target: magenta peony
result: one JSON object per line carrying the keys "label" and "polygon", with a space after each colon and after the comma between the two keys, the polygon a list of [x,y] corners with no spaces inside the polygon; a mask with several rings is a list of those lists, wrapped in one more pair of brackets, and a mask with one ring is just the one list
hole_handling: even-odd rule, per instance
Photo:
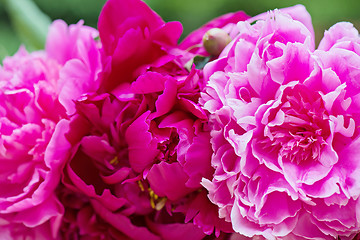
{"label": "magenta peony", "polygon": [[100,13],[98,26],[103,47],[103,60],[104,64],[102,88],[106,91],[110,91],[121,84],[131,82],[148,69],[152,67],[158,67],[163,65],[174,59],[173,55],[169,54],[170,50],[176,46],[182,31],[182,25],[178,22],[172,22],[166,23],[153,11],[143,2],[138,0],[109,0],[106,3],[101,13]]}
{"label": "magenta peony", "polygon": [[[65,190],[60,192],[61,201],[65,206],[65,216],[60,230],[63,238],[98,236],[113,238],[119,235],[132,239],[189,239],[203,239],[206,235],[215,234],[208,238],[228,236],[222,232],[232,232],[231,224],[218,217],[216,206],[211,203],[206,196],[206,190],[200,185],[202,177],[211,178],[213,171],[210,165],[211,150],[209,133],[203,132],[203,124],[207,118],[205,113],[198,103],[201,89],[204,85],[201,71],[194,68],[188,69],[184,66],[194,54],[184,50],[177,45],[181,30],[179,23],[166,23],[144,3],[138,0],[109,0],[100,15],[99,28],[102,44],[102,54],[101,85],[98,91],[90,91],[75,101],[75,113],[69,121],[65,121],[63,131],[59,135],[64,135],[71,146],[63,155],[69,156],[64,171],[62,183]],[[86,206],[86,213],[94,220],[94,225],[89,228],[76,222],[84,214],[80,206]],[[65,196],[81,196],[77,206],[70,205],[63,193],[67,189],[72,191]],[[213,21],[220,26],[226,26],[226,18],[221,21]],[[192,38],[191,44],[201,43],[202,38]],[[112,236],[102,233],[104,228],[111,229]],[[235,27],[234,18],[229,18],[228,23]],[[69,225],[74,225],[74,229],[68,231]]]}
{"label": "magenta peony", "polygon": [[1,173],[0,208],[0,235],[2,239],[56,239],[64,209],[57,198],[55,193],[66,158],[63,151],[68,143],[62,134],[64,125],[61,119],[66,118],[66,106],[61,105],[60,98],[68,102],[76,99],[79,94],[63,93],[64,86],[69,84],[74,79],[61,80],[63,72],[70,60],[78,59],[83,62],[89,51],[88,46],[95,42],[94,38],[96,30],[83,27],[81,23],[69,27],[63,22],[59,20],[51,25],[46,51],[28,53],[23,47],[13,56],[5,59],[0,70],[0,129],[1,133],[0,148]]}
{"label": "magenta peony", "polygon": [[317,50],[314,50],[314,38],[309,15],[301,5],[291,9],[273,11],[237,24],[239,33],[231,44],[227,46],[218,59],[208,64],[204,70],[205,79],[209,81],[202,95],[203,106],[210,114],[211,141],[214,152],[210,161],[216,172],[211,179],[204,179],[203,184],[209,191],[208,197],[218,208],[219,216],[232,223],[233,230],[247,237],[262,236],[268,239],[338,239],[352,239],[360,229],[359,197],[360,193],[359,129],[360,121],[360,103],[358,103],[360,90],[360,39],[357,31],[348,23],[338,23],[327,31]]}
{"label": "magenta peony", "polygon": [[[155,92],[150,92],[142,98],[135,98],[130,99],[128,94],[125,99],[119,99],[107,94],[95,96],[89,96],[77,102],[77,113],[68,124],[69,130],[66,136],[73,146],[71,157],[66,165],[63,183],[66,187],[87,197],[92,209],[103,222],[120,233],[132,239],[161,239],[168,235],[175,239],[178,233],[193,234],[195,239],[201,239],[204,235],[201,230],[191,224],[184,224],[184,217],[174,222],[175,217],[164,217],[171,208],[167,199],[173,201],[178,200],[193,190],[184,186],[188,178],[176,160],[176,145],[179,139],[176,129],[172,124],[178,124],[186,130],[191,130],[193,123],[185,114],[180,111],[169,115],[158,123],[151,117],[156,116],[157,112],[152,113],[148,108],[152,106],[157,97]],[[163,95],[176,93],[176,85],[166,87]],[[163,179],[164,175],[169,176],[167,184],[158,185],[158,179]],[[154,87],[161,87],[162,83],[154,83]],[[161,226],[168,223],[168,231]],[[141,87],[150,89],[148,85],[140,85]],[[158,100],[158,105],[167,104]],[[168,98],[164,98],[167,102],[171,103]],[[173,184],[177,186],[176,191]]]}

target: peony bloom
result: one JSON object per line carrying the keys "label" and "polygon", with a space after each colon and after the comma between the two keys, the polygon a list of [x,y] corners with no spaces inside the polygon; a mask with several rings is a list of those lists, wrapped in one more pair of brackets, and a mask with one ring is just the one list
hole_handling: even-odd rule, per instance
{"label": "peony bloom", "polygon": [[41,224],[51,221],[50,236],[56,236],[59,218],[61,218],[62,209],[53,192],[59,180],[63,159],[58,157],[54,151],[56,147],[51,139],[56,127],[57,122],[66,115],[64,109],[58,101],[56,90],[56,81],[58,77],[59,64],[52,59],[47,58],[43,52],[29,54],[22,48],[13,57],[5,58],[0,74],[1,90],[0,94],[1,130],[1,147],[0,158],[3,166],[1,172],[0,217],[4,223],[2,232],[6,232],[6,229],[20,229],[12,232],[15,236],[21,232],[27,234],[26,230],[20,230],[26,227],[38,229]]}
{"label": "peony bloom", "polygon": [[[58,193],[60,201],[64,205],[65,211],[60,229],[60,239],[66,240],[81,239],[120,239],[129,240],[131,239],[109,224],[95,212],[94,207],[92,206],[90,198],[82,194],[60,185],[58,189]],[[127,222],[117,216],[118,225],[119,223],[124,227],[128,228]],[[130,230],[136,230],[135,228]],[[110,216],[114,217],[115,215]]]}
{"label": "peony bloom", "polygon": [[204,75],[209,82],[202,95],[203,107],[210,112],[209,126],[211,130],[211,142],[214,152],[210,161],[216,172],[211,179],[204,179],[203,184],[209,191],[208,197],[218,208],[219,216],[230,222],[235,231],[247,237],[262,236],[268,239],[335,239],[339,236],[343,239],[351,239],[360,229],[359,200],[360,190],[359,131],[360,121],[358,97],[360,92],[360,64],[359,47],[360,39],[357,31],[348,23],[338,23],[327,31],[317,50],[314,50],[314,38],[309,15],[302,6],[296,6],[290,11],[276,10],[247,21],[238,23],[239,33],[231,44],[227,46],[218,59],[205,66]]}
{"label": "peony bloom", "polygon": [[[176,23],[164,23],[159,16],[139,0],[109,0],[104,8],[99,18],[99,29],[102,42],[102,54],[103,68],[101,72],[101,87],[98,92],[84,95],[75,102],[75,114],[66,124],[65,136],[71,146],[68,150],[70,154],[64,170],[63,183],[65,187],[82,196],[85,200],[80,205],[89,206],[88,214],[102,225],[132,239],[187,239],[189,235],[194,239],[202,239],[206,234],[211,235],[215,229],[216,236],[222,236],[221,231],[232,232],[231,225],[218,217],[216,207],[207,199],[205,190],[200,183],[203,177],[210,178],[213,172],[210,163],[211,150],[209,133],[203,132],[203,123],[206,119],[206,114],[199,105],[200,90],[204,84],[200,71],[194,68],[187,70],[184,65],[193,54],[179,48],[176,43],[180,34],[181,27]],[[87,236],[88,232],[79,225],[70,235]],[[65,217],[70,210],[71,219],[78,219],[79,208],[73,212],[72,207],[65,207]],[[69,236],[64,223],[60,229],[64,236]],[[92,229],[100,236],[100,229]],[[119,218],[124,223],[119,225]]]}
{"label": "peony bloom", "polygon": [[166,23],[153,11],[143,2],[138,0],[109,0],[106,3],[101,13],[100,13],[98,26],[103,47],[103,62],[104,66],[102,74],[103,76],[102,89],[105,91],[110,91],[121,84],[131,82],[151,67],[158,67],[163,65],[174,59],[174,56],[169,52],[175,47],[182,32],[182,25],[178,22],[170,22]]}
{"label": "peony bloom", "polygon": [[98,75],[101,69],[101,62],[99,49],[101,46],[100,42],[94,39],[99,35],[96,29],[83,25],[83,21],[80,21],[76,24],[68,26],[66,23],[61,20],[55,20],[49,30],[45,50],[48,57],[57,61],[62,67],[57,85],[57,90],[59,94],[59,102],[63,105],[66,110],[67,115],[72,115],[75,111],[75,107],[73,100],[78,98],[85,93],[92,93],[97,91],[100,83],[98,77]]}
{"label": "peony bloom", "polygon": [[[108,94],[88,96],[77,102],[77,114],[68,123],[67,137],[72,146],[70,158],[65,168],[63,183],[66,187],[86,197],[98,219],[125,236],[132,239],[161,239],[168,235],[174,239],[180,231],[186,234],[194,234],[195,239],[202,239],[204,235],[201,230],[192,224],[184,224],[184,216],[174,217],[167,216],[171,208],[168,198],[173,201],[179,200],[194,189],[185,187],[185,183],[188,178],[176,161],[176,145],[179,140],[174,124],[183,124],[185,129],[193,124],[187,117],[185,113],[177,112],[156,121],[151,119],[159,112],[152,112],[148,109],[157,98],[156,93],[151,92],[140,98],[132,97],[125,95],[125,99],[120,99]],[[170,184],[176,184],[177,189],[173,188],[169,191],[165,184],[159,186],[157,180],[163,177],[160,173],[173,175],[171,179],[169,177]],[[170,103],[170,99],[166,95],[172,92],[176,84],[164,90],[164,100],[158,100],[158,106],[166,101]],[[139,85],[142,87],[146,87],[150,90],[148,85]],[[154,83],[155,88],[162,85]],[[167,227],[163,227],[165,223]]]}
{"label": "peony bloom", "polygon": [[[70,27],[70,32],[78,32],[71,37],[72,44],[66,44],[68,28],[63,21],[55,21],[51,27],[47,44],[47,51],[42,51],[31,53],[22,48],[13,56],[5,59],[0,70],[0,129],[1,133],[0,142],[1,179],[0,204],[0,228],[2,239],[52,239],[57,238],[57,234],[64,209],[55,195],[55,190],[60,179],[60,175],[66,158],[63,151],[67,143],[62,135],[64,125],[61,119],[67,118],[66,109],[60,102],[60,96],[67,101],[77,97],[73,95],[65,94],[61,85],[61,77],[68,62],[73,59],[85,59],[90,42],[95,42],[93,38],[89,38],[88,29],[80,24]],[[59,34],[64,42],[60,41],[53,45],[54,39],[58,39]],[[56,52],[56,48],[61,49],[61,54]],[[66,84],[69,84],[72,79],[68,79]],[[81,45],[81,50],[76,48]],[[91,30],[92,34],[97,30]]]}

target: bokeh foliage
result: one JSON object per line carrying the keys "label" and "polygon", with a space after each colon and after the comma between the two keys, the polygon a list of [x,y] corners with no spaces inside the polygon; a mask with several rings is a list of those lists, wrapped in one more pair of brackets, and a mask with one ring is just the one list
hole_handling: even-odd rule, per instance
{"label": "bokeh foliage", "polygon": [[[250,15],[254,15],[272,9],[286,7],[298,4],[304,4],[312,17],[318,42],[321,38],[325,30],[338,21],[351,21],[359,30],[360,24],[360,0],[354,0],[266,0],[178,0],[143,0],[148,4],[167,21],[172,21],[177,20],[182,22],[184,27],[184,32],[183,36],[211,19],[224,13],[243,10]],[[51,20],[62,18],[68,23],[75,23],[81,19],[85,19],[85,24],[96,27],[97,19],[102,7],[106,0],[25,0],[34,2],[42,12],[49,16]],[[29,44],[29,32],[36,35],[41,35],[42,33],[27,27],[18,28],[16,22],[12,16],[13,14],[5,4],[8,1],[25,1],[23,0],[0,0],[0,59],[6,55],[13,54],[18,48],[21,43],[25,43],[30,50],[42,47],[43,42],[39,41],[40,45],[33,44]],[[42,28],[46,25],[36,24]],[[35,37],[43,38],[43,36],[35,36]]]}
{"label": "bokeh foliage", "polygon": [[263,12],[277,8],[289,7],[298,4],[303,4],[311,14],[316,34],[317,42],[322,38],[323,32],[337,22],[342,21],[350,21],[360,30],[360,0],[249,0],[174,0],[170,1],[166,0],[144,0],[167,21],[180,20],[184,26],[184,32],[186,33],[215,17],[226,13],[241,10],[245,11],[248,15],[253,16]]}

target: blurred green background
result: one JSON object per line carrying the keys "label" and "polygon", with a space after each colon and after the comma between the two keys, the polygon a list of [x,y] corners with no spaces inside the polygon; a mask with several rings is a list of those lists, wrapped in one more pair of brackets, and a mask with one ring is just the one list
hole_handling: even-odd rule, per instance
{"label": "blurred green background", "polygon": [[[184,32],[183,36],[215,17],[225,13],[241,10],[245,11],[249,15],[254,15],[271,9],[291,6],[297,4],[304,4],[312,17],[318,43],[321,38],[325,30],[338,21],[351,21],[359,30],[360,24],[360,0],[313,0],[254,0],[250,1],[240,0],[144,0],[167,21],[172,21],[177,20],[182,22],[184,27]],[[68,23],[75,23],[80,19],[85,19],[85,24],[96,27],[97,19],[102,6],[107,0],[0,0],[0,59],[7,55],[13,54],[18,48],[21,43],[25,44],[28,49],[33,50],[42,48],[47,27],[51,20],[62,18]],[[37,4],[35,6],[31,5],[33,3]]]}

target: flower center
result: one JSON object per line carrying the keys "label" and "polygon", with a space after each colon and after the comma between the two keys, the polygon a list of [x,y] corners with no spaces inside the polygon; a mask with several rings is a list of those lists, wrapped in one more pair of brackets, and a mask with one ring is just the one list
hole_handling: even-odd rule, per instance
{"label": "flower center", "polygon": [[179,136],[177,132],[173,130],[172,129],[169,138],[159,143],[158,144],[158,149],[160,150],[160,154],[158,157],[160,161],[165,161],[169,163],[176,162],[177,160],[177,146],[179,142]]}
{"label": "flower center", "polygon": [[327,144],[325,140],[330,135],[329,122],[329,118],[325,110],[323,101],[320,95],[310,91],[306,87],[297,85],[291,88],[285,88],[281,101],[277,106],[270,109],[269,121],[273,119],[265,127],[264,135],[266,138],[262,141],[272,151],[276,151],[281,158],[297,164],[304,163],[310,161],[318,160],[321,155],[322,148]]}
{"label": "flower center", "polygon": [[142,192],[147,192],[149,195],[150,204],[152,208],[158,211],[159,211],[165,206],[167,199],[166,197],[160,197],[149,187],[145,188],[145,187],[142,181],[138,180],[140,181],[137,181],[139,187]]}
{"label": "flower center", "polygon": [[323,138],[321,129],[313,130],[309,129],[305,129],[301,127],[295,127],[292,129],[286,129],[281,127],[277,128],[275,127],[270,130],[274,138],[271,144],[276,146],[279,150],[279,154],[283,159],[287,159],[292,162],[299,164],[306,161],[313,160],[317,160],[321,153],[322,146],[326,143]]}

